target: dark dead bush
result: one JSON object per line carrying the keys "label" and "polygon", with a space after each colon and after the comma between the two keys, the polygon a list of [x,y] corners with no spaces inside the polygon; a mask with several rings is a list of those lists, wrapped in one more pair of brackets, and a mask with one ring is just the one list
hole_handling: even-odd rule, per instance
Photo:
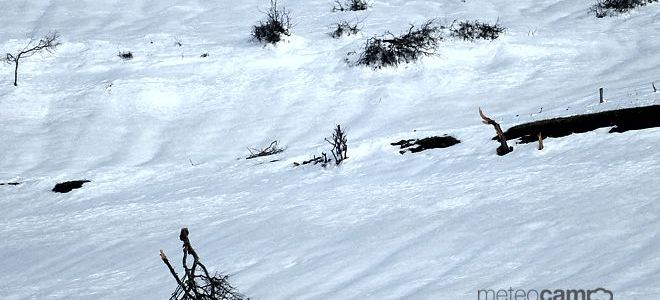
{"label": "dark dead bush", "polygon": [[280,8],[278,5],[277,0],[271,0],[270,7],[266,13],[266,22],[262,21],[257,25],[253,26],[252,34],[255,39],[261,42],[275,44],[281,41],[283,36],[291,36],[290,30],[291,26],[289,12],[284,7]]}
{"label": "dark dead bush", "polygon": [[601,18],[627,12],[637,7],[642,6],[656,2],[660,0],[599,0],[592,6],[591,11],[599,18]]}
{"label": "dark dead bush", "polygon": [[332,147],[331,152],[333,159],[328,158],[327,154],[323,151],[320,156],[314,155],[311,159],[304,161],[300,163],[294,161],[294,166],[297,166],[309,164],[321,164],[322,167],[326,167],[329,163],[334,161],[336,165],[340,165],[347,158],[347,137],[345,132],[339,124],[335,129],[331,138],[326,138],[325,141],[329,143]]}
{"label": "dark dead bush", "polygon": [[247,148],[250,153],[250,155],[245,159],[251,159],[259,157],[268,156],[280,153],[284,151],[284,148],[279,147],[278,143],[280,143],[276,140],[272,142],[271,141],[270,145],[262,149],[251,148]]}
{"label": "dark dead bush", "polygon": [[331,37],[335,38],[339,38],[343,36],[347,36],[354,35],[360,32],[359,24],[358,23],[352,24],[346,21],[344,21],[339,23],[335,24],[335,28],[330,34]]}
{"label": "dark dead bush", "polygon": [[211,275],[206,266],[202,264],[198,255],[192,246],[188,237],[189,233],[188,228],[182,228],[180,234],[180,239],[183,243],[183,256],[182,263],[184,270],[183,277],[179,276],[174,268],[169,261],[163,250],[159,250],[161,259],[166,265],[177,283],[177,287],[169,299],[172,300],[241,300],[248,299],[234,288],[230,283],[228,275],[215,274]]}
{"label": "dark dead bush", "polygon": [[133,59],[133,55],[132,52],[128,51],[126,52],[119,52],[118,57],[119,57],[124,60],[129,60]]}
{"label": "dark dead bush", "polygon": [[330,139],[326,138],[325,140],[332,146],[331,153],[333,156],[334,160],[337,165],[341,164],[344,160],[348,158],[347,155],[347,137],[345,131],[341,129],[339,124],[335,129],[331,138]]}
{"label": "dark dead bush", "polygon": [[487,40],[494,40],[498,38],[505,30],[505,28],[496,23],[492,25],[486,23],[482,23],[478,21],[454,21],[450,29],[450,36],[453,37],[458,38],[469,41],[472,41],[480,39]]}
{"label": "dark dead bush", "polygon": [[367,9],[369,5],[367,1],[365,0],[348,0],[344,2],[342,2],[339,0],[335,0],[335,4],[333,7],[333,11],[360,11],[365,10]]}
{"label": "dark dead bush", "polygon": [[407,33],[397,36],[389,32],[382,36],[378,37],[373,37],[367,40],[362,51],[359,55],[355,64],[370,66],[377,68],[391,66],[396,66],[402,63],[408,63],[416,60],[423,56],[434,55],[439,43],[442,39],[440,32],[441,27],[437,26],[433,20],[429,20],[419,27],[411,26]]}

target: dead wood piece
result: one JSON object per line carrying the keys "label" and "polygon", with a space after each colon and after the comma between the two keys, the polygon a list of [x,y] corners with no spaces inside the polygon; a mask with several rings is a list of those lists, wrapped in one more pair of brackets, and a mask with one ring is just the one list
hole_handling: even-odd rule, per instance
{"label": "dead wood piece", "polygon": [[497,154],[501,156],[505,155],[513,151],[513,147],[508,146],[506,138],[500,126],[497,122],[490,118],[486,116],[479,107],[479,113],[482,119],[484,124],[491,125],[494,127],[497,134],[497,138],[501,145],[497,149]]}

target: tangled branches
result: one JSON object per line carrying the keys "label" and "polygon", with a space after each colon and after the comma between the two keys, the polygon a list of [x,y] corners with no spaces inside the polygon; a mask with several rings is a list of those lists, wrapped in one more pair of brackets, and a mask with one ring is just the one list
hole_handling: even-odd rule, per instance
{"label": "tangled branches", "polygon": [[456,37],[468,41],[473,41],[479,39],[490,40],[494,40],[498,38],[506,29],[497,23],[493,25],[476,21],[463,21],[457,22],[455,21],[452,25],[450,31],[452,37]]}
{"label": "tangled branches", "polygon": [[[187,228],[182,228],[180,234],[180,239],[183,243],[183,258],[182,262],[185,273],[182,279],[175,271],[164,252],[160,249],[160,257],[166,265],[175,279],[178,285],[169,300],[243,300],[247,298],[240,293],[233,287],[229,284],[228,275],[223,275],[215,274],[211,276],[206,267],[199,261],[199,257],[190,242],[188,236],[189,232]],[[192,265],[188,267],[188,255],[192,256]]]}
{"label": "tangled branches", "polygon": [[352,24],[346,21],[343,21],[335,24],[335,28],[329,35],[334,38],[339,38],[343,36],[348,36],[355,35],[360,32],[359,23]]}
{"label": "tangled branches", "polygon": [[328,158],[328,155],[323,151],[320,156],[313,155],[313,158],[304,161],[300,163],[294,161],[294,166],[306,165],[307,164],[321,164],[321,166],[325,168],[328,164],[334,160],[336,165],[340,165],[347,158],[347,137],[345,131],[342,130],[339,124],[335,129],[331,138],[325,138],[325,141],[332,145],[331,153],[333,157],[333,159]]}
{"label": "tangled branches", "polygon": [[637,7],[642,6],[656,2],[660,0],[599,0],[592,6],[591,11],[598,17],[596,18],[601,18],[627,12]]}
{"label": "tangled branches", "polygon": [[284,148],[280,148],[278,145],[279,142],[276,140],[272,142],[271,142],[269,146],[260,150],[259,149],[251,148],[247,148],[250,153],[250,155],[245,159],[251,159],[259,157],[268,156],[280,153],[284,151]]}
{"label": "tangled branches", "polygon": [[339,165],[347,158],[347,138],[345,133],[338,124],[333,133],[331,141],[326,137],[325,141],[332,145],[331,153],[333,157],[336,164]]}
{"label": "tangled branches", "polygon": [[333,11],[360,11],[365,10],[369,7],[369,3],[365,0],[346,0],[348,1],[342,3],[338,0],[335,0],[335,4],[333,8]]}
{"label": "tangled branches", "polygon": [[370,38],[366,43],[362,52],[359,56],[356,63],[358,65],[367,65],[376,68],[391,66],[396,66],[402,63],[408,63],[416,60],[423,56],[433,55],[439,43],[443,39],[440,35],[440,27],[436,26],[433,20],[429,20],[418,28],[412,24],[407,33],[400,36],[395,36],[388,31],[384,36]]}
{"label": "tangled branches", "polygon": [[252,34],[254,38],[261,42],[275,44],[282,40],[282,36],[291,36],[290,29],[291,27],[289,13],[285,8],[279,8],[278,5],[277,0],[271,0],[269,9],[266,13],[266,22],[261,22],[257,25],[253,26]]}

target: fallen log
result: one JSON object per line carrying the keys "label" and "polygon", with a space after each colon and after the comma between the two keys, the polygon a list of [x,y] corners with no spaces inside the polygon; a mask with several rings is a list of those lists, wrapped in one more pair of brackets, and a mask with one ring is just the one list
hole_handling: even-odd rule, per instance
{"label": "fallen log", "polygon": [[[601,128],[612,127],[609,132],[612,133],[620,133],[632,130],[637,130],[660,127],[660,105],[628,108],[564,117],[535,121],[514,126],[508,129],[504,134],[508,140],[519,139],[518,143],[526,143],[537,142],[539,132],[543,132],[543,138],[555,138],[567,136],[576,133],[582,133],[592,131]],[[494,140],[499,139],[499,134],[492,139]]]}

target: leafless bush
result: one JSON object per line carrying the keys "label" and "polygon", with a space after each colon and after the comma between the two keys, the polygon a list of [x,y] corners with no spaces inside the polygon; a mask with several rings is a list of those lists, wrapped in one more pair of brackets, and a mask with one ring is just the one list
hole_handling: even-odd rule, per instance
{"label": "leafless bush", "polygon": [[58,41],[59,35],[57,32],[51,32],[43,37],[35,46],[34,40],[30,40],[26,46],[15,54],[7,53],[4,61],[9,64],[14,64],[14,86],[17,86],[18,69],[21,58],[25,58],[30,57],[40,52],[45,51],[51,54],[61,43]]}
{"label": "leafless bush", "polygon": [[334,160],[337,165],[341,164],[344,160],[348,158],[347,155],[347,138],[345,133],[338,124],[334,131],[331,139],[326,138],[325,140],[332,146],[331,153],[333,156]]}
{"label": "leafless bush", "polygon": [[360,32],[359,23],[352,24],[346,21],[341,21],[343,22],[337,23],[335,24],[335,28],[330,34],[331,37],[335,38],[339,38],[345,35],[347,36],[354,35]]}
{"label": "leafless bush", "polygon": [[251,159],[259,157],[268,156],[280,153],[284,151],[284,148],[280,148],[278,145],[278,141],[276,140],[272,142],[271,142],[269,146],[262,149],[248,148],[249,153],[251,154],[245,159]]}
{"label": "leafless bush", "polygon": [[400,36],[396,36],[389,32],[382,36],[368,39],[355,64],[371,66],[377,68],[391,66],[396,66],[402,63],[408,63],[416,60],[423,56],[433,55],[442,39],[440,32],[441,27],[437,26],[433,20],[429,20],[419,27],[411,25],[407,33]]}
{"label": "leafless bush", "polygon": [[274,44],[282,40],[282,36],[291,36],[290,30],[291,26],[289,12],[284,7],[280,8],[278,5],[277,0],[271,0],[270,7],[266,13],[266,22],[261,21],[258,25],[253,26],[252,34],[254,38],[261,42]]}
{"label": "leafless bush", "polygon": [[591,7],[591,12],[595,14],[599,18],[601,18],[627,12],[637,7],[642,6],[656,2],[660,0],[599,0]]}
{"label": "leafless bush", "polygon": [[450,29],[450,35],[464,40],[473,41],[479,39],[490,40],[494,40],[498,38],[505,30],[505,28],[498,24],[492,24],[482,23],[478,21],[459,21],[461,22],[454,21]]}
{"label": "leafless bush", "polygon": [[329,163],[334,161],[336,165],[340,165],[347,158],[347,137],[345,131],[342,130],[339,124],[335,129],[331,138],[326,138],[325,141],[332,145],[331,153],[333,157],[333,159],[328,158],[327,154],[323,151],[320,156],[314,155],[311,159],[304,161],[300,163],[294,161],[294,166],[297,166],[309,164],[321,164],[322,167],[326,167]]}
{"label": "leafless bush", "polygon": [[129,60],[133,59],[133,56],[132,52],[128,51],[124,52],[119,52],[117,56],[124,60]]}
{"label": "leafless bush", "polygon": [[335,4],[333,7],[333,11],[358,11],[365,10],[367,9],[369,5],[367,1],[365,0],[347,0],[344,2],[339,1],[341,0],[335,0]]}
{"label": "leafless bush", "polygon": [[[205,265],[200,262],[199,257],[190,242],[188,236],[189,232],[187,228],[181,228],[180,239],[183,243],[183,257],[182,262],[185,273],[183,277],[180,277],[172,266],[164,252],[160,249],[160,256],[162,260],[166,265],[177,283],[177,286],[169,300],[243,300],[247,298],[232,287],[228,280],[229,275],[221,275],[217,274],[211,275]],[[192,256],[192,265],[188,266],[188,255]]]}

